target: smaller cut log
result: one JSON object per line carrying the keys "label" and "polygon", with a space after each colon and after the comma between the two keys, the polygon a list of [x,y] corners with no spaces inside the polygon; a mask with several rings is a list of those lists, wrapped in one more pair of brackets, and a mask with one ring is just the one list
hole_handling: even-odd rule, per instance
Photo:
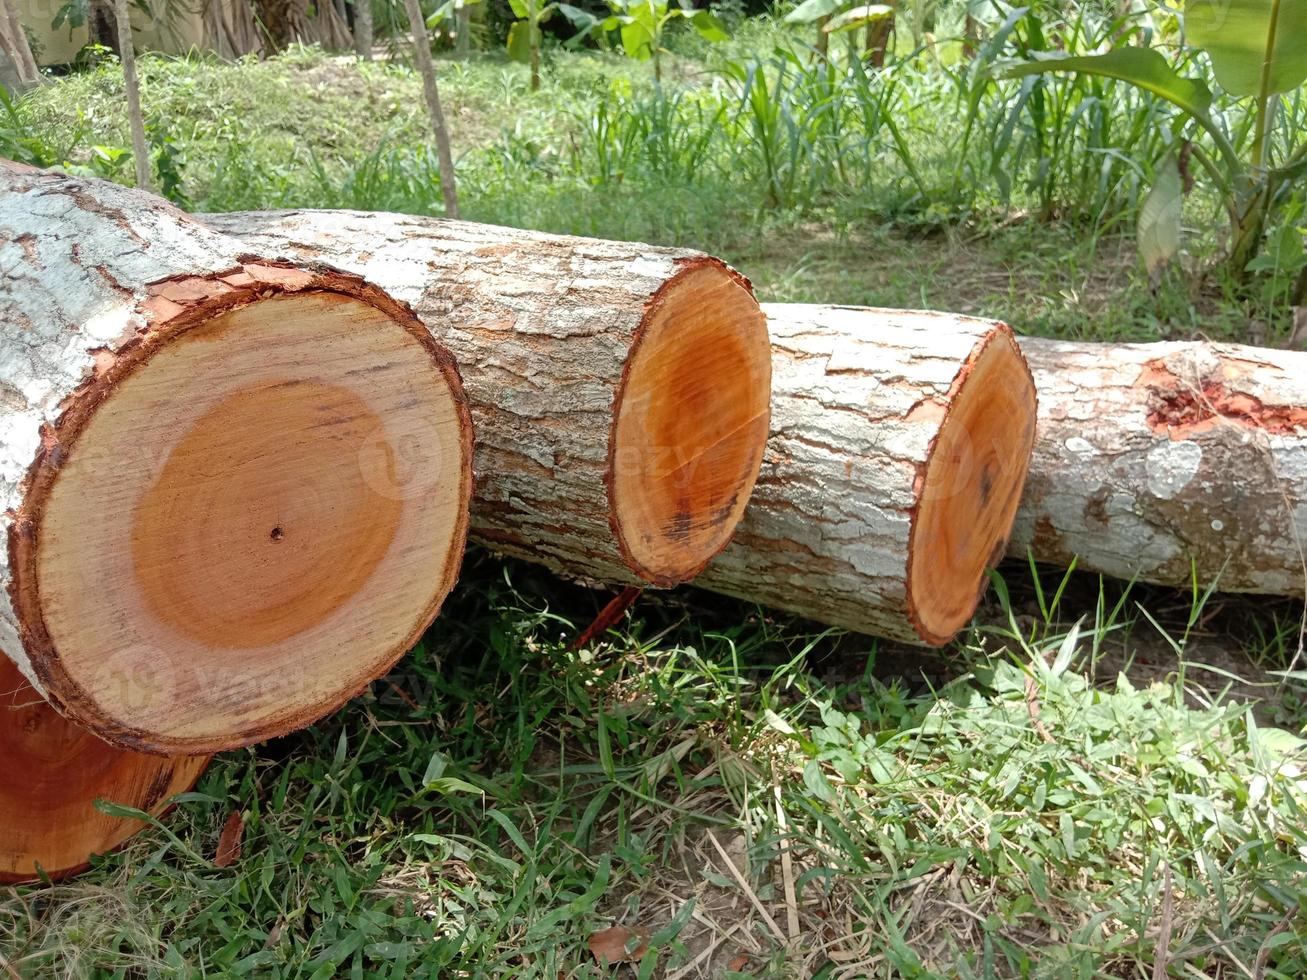
{"label": "smaller cut log", "polygon": [[760,464],[767,431],[770,359],[765,322],[746,280],[718,260],[699,252],[545,234],[442,219],[347,211],[297,211],[205,215],[202,220],[261,251],[303,261],[324,261],[362,275],[413,306],[433,334],[454,352],[463,368],[477,433],[472,539],[493,549],[545,565],[565,576],[598,583],[671,586],[692,578],[726,544],[748,500]]}
{"label": "smaller cut log", "polygon": [[799,614],[830,625],[907,642],[942,645],[969,622],[986,583],[986,572],[1004,553],[1028,465],[1035,426],[1035,393],[1029,372],[1010,330],[1001,323],[942,313],[822,306],[764,304],[773,346],[773,391],[771,433],[761,475],[733,543],[695,580],[697,585]]}
{"label": "smaller cut log", "polygon": [[1024,339],[1020,343],[1033,369],[1040,401],[1038,432],[1029,481],[1011,539],[1011,554],[1065,567],[1076,559],[1079,568],[1121,578],[1179,587],[1216,585],[1222,591],[1303,597],[1307,566],[1307,353],[1198,342],[1111,345]]}
{"label": "smaller cut log", "polygon": [[0,532],[0,648],[62,713],[118,745],[164,755],[206,754],[282,735],[333,711],[392,665],[432,622],[461,565],[471,484],[471,424],[453,360],[407,308],[353,274],[262,260],[154,197],[111,184],[0,164]]}
{"label": "smaller cut log", "polygon": [[209,762],[208,756],[164,758],[111,746],[58,714],[26,681],[13,663],[0,658],[0,883],[13,884],[45,877],[58,881],[85,869],[94,855],[114,851],[145,826],[140,821],[107,815],[94,804],[100,799],[157,815],[168,807],[171,797],[191,789]]}

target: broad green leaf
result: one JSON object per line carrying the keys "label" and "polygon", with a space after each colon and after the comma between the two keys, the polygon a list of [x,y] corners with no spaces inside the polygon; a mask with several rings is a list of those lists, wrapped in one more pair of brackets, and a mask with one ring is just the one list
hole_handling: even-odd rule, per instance
{"label": "broad green leaf", "polygon": [[1160,271],[1177,253],[1180,247],[1183,198],[1183,183],[1176,158],[1169,154],[1158,168],[1153,185],[1142,205],[1138,225],[1138,246],[1141,257],[1150,275],[1155,277]]}
{"label": "broad green leaf", "polygon": [[1014,65],[1003,72],[1003,77],[1012,78],[1053,71],[1074,71],[1122,80],[1164,98],[1195,116],[1206,116],[1212,102],[1212,93],[1203,81],[1179,75],[1156,50],[1126,45],[1101,55],[1050,58]]}
{"label": "broad green leaf", "polygon": [[429,29],[435,29],[451,15],[457,8],[456,0],[446,0],[448,1],[436,8],[434,12],[425,20],[425,26]]}
{"label": "broad green leaf", "polygon": [[842,0],[805,0],[784,18],[785,22],[802,24],[811,23],[833,14],[842,7]]}
{"label": "broad green leaf", "polygon": [[803,773],[803,780],[805,787],[811,795],[827,803],[832,803],[836,801],[836,793],[823,772],[819,763],[815,760],[810,760],[805,766]]}
{"label": "broad green leaf", "polygon": [[443,777],[431,781],[425,785],[425,789],[444,795],[451,795],[457,793],[462,793],[474,795],[483,795],[483,790],[479,787],[464,780],[453,777]]}
{"label": "broad green leaf", "polygon": [[621,27],[621,38],[623,47],[627,56],[639,60],[646,60],[652,57],[654,34],[643,21],[633,18],[625,19]]}
{"label": "broad green leaf", "polygon": [[432,756],[424,773],[422,781],[424,786],[443,776],[449,764],[449,757],[442,752],[436,751]]}
{"label": "broad green leaf", "polygon": [[521,63],[529,63],[531,55],[530,36],[530,23],[525,20],[520,20],[511,25],[508,33],[506,49],[510,58]]}
{"label": "broad green leaf", "polygon": [[525,19],[529,17],[530,12],[526,0],[509,0],[509,4],[514,16],[520,19]]}
{"label": "broad green leaf", "polygon": [[590,31],[601,22],[594,15],[583,9],[566,3],[557,4],[558,9],[572,25],[583,31]]}
{"label": "broad green leaf", "polygon": [[708,10],[698,10],[688,15],[695,28],[702,37],[711,42],[721,42],[729,39],[729,35],[722,21]]}
{"label": "broad green leaf", "polygon": [[822,28],[824,32],[831,34],[860,28],[869,24],[894,17],[894,7],[884,4],[870,4],[852,8],[835,17]]}
{"label": "broad green leaf", "polygon": [[[1218,82],[1232,95],[1248,96],[1260,94],[1265,68],[1269,93],[1287,93],[1307,80],[1307,0],[1186,0],[1185,25],[1187,41],[1209,52]],[[1275,42],[1266,66],[1272,30]]]}

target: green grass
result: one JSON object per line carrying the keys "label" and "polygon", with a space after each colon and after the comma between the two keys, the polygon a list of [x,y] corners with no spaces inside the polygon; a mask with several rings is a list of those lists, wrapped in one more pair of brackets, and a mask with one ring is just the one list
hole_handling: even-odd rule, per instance
{"label": "green grass", "polygon": [[[970,630],[946,651],[929,653],[836,633],[688,589],[645,596],[622,626],[583,651],[569,645],[607,598],[475,551],[442,617],[402,666],[339,714],[298,735],[217,759],[192,794],[128,846],[70,884],[0,891],[0,971],[19,976],[490,977],[1298,977],[1307,973],[1302,905],[1307,886],[1301,603],[1252,603],[1049,576],[1010,564]],[[1157,139],[1156,106],[1115,89],[1058,82],[1046,108],[1066,114],[1093,98],[1059,147],[1045,147],[1007,88],[988,89],[972,158],[958,159],[958,61],[903,67],[880,81],[823,75],[774,52],[796,39],[767,19],[738,22],[733,40],[716,48],[678,37],[663,96],[651,92],[647,67],[598,53],[549,52],[543,91],[530,93],[525,69],[492,54],[439,63],[467,217],[510,225],[709,248],[750,275],[763,299],[940,308],[1001,317],[1025,332],[1102,339],[1208,336],[1272,342],[1286,332],[1288,272],[1260,275],[1251,294],[1198,272],[1220,248],[1202,192],[1189,201],[1189,261],[1154,284],[1138,269],[1131,226],[1143,174],[1124,152],[1102,163],[1114,141]],[[265,63],[143,57],[145,111],[195,209],[346,205],[438,214],[440,195],[417,79],[407,67],[296,50]],[[4,146],[126,180],[128,143],[118,72],[110,65],[41,88],[0,125]],[[640,931],[650,948],[639,962],[602,968],[586,946],[592,934],[616,922]],[[243,856],[231,868],[213,866],[219,830],[234,811],[244,816]]]}
{"label": "green grass", "polygon": [[[1050,624],[1037,610],[1048,594],[1026,587],[1010,607],[1001,591],[984,627],[941,658],[823,633],[689,590],[642,600],[631,620],[585,651],[567,645],[603,598],[476,553],[446,613],[403,666],[340,714],[292,738],[221,758],[163,822],[77,882],[0,897],[0,951],[20,976],[157,976],[706,977],[1147,976],[1162,954],[1173,976],[1301,977],[1307,789],[1302,773],[1305,742],[1270,722],[1299,726],[1303,716],[1282,696],[1259,709],[1194,682],[1203,669],[1176,656],[1151,682],[1117,657],[1153,632],[1126,595],[1073,583],[1090,615],[1078,631]],[[650,948],[640,963],[601,969],[587,950],[589,936],[616,922],[643,932]],[[232,811],[245,814],[243,857],[227,869],[212,866],[218,830]],[[1166,626],[1182,637],[1186,618]]]}
{"label": "green grass", "polygon": [[[1040,149],[1004,87],[987,95],[971,153],[956,157],[966,106],[945,68],[907,63],[883,80],[814,67],[775,25],[745,20],[731,43],[715,47],[678,39],[691,56],[674,58],[662,93],[650,86],[647,66],[598,52],[552,51],[541,92],[530,92],[525,68],[491,54],[440,62],[442,94],[453,131],[466,217],[541,230],[699,247],[720,254],[754,279],[763,298],[942,307],[1002,317],[1022,331],[1046,335],[1138,339],[1197,335],[1272,343],[1291,329],[1288,295],[1298,268],[1292,262],[1259,275],[1254,291],[1242,294],[1219,275],[1201,273],[1221,248],[1213,202],[1198,191],[1190,199],[1189,258],[1155,284],[1139,268],[1132,235],[1142,164],[1157,147],[1132,145],[1106,155],[1091,142],[1110,131],[1126,141],[1161,129],[1153,106],[1126,92],[1056,90],[1059,99],[1114,107],[1089,132],[1077,121],[1058,150]],[[298,48],[277,59],[228,65],[201,58],[142,58],[145,111],[153,139],[170,139],[170,160],[187,204],[203,211],[328,205],[439,214],[441,196],[419,82],[402,62],[359,63]],[[116,66],[107,65],[46,86],[17,107],[22,126],[54,162],[65,161],[126,180],[130,167],[121,85]],[[1071,163],[1082,158],[1110,161],[1084,171]],[[1293,238],[1295,205],[1286,207],[1286,235]]]}

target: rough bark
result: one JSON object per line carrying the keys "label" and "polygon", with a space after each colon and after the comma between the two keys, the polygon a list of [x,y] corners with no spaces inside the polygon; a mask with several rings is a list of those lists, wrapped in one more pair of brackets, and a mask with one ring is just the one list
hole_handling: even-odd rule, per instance
{"label": "rough bark", "polygon": [[441,183],[441,190],[447,217],[457,219],[459,215],[455,170],[452,156],[451,141],[440,100],[435,70],[430,51],[430,43],[424,19],[418,0],[404,0],[413,41],[415,63],[423,82],[424,97],[436,141]]}
{"label": "rough bark", "polygon": [[1307,572],[1307,353],[1208,343],[1104,345],[1026,339],[1021,343],[1034,372],[1040,399],[1038,435],[1030,477],[1011,541],[1011,554],[1065,566],[1075,557],[1080,568],[1118,577],[1187,588],[1194,576],[1202,587],[1216,581],[1223,591],[1303,596]]}
{"label": "rough bark", "polygon": [[460,57],[468,57],[471,52],[471,7],[465,3],[456,8],[456,51]]}
{"label": "rough bark", "polygon": [[373,22],[371,0],[353,0],[355,21],[354,26],[354,37],[356,54],[360,59],[369,61],[373,60]]}
{"label": "rough bark", "polygon": [[947,314],[817,306],[764,304],[773,346],[772,422],[766,457],[752,499],[731,545],[696,580],[696,585],[797,613],[826,624],[912,643],[942,644],[970,620],[990,566],[1003,554],[1029,458],[1035,423],[1034,385],[1009,329],[1002,324]]}
{"label": "rough bark", "polygon": [[219,54],[222,58],[236,59],[252,53],[257,54],[264,50],[265,43],[248,0],[205,0],[203,12],[206,46]]}
{"label": "rough bark", "polygon": [[127,101],[129,123],[133,149],[133,160],[137,187],[143,190],[151,189],[151,173],[150,160],[146,141],[129,10],[128,0],[116,0],[114,9],[121,64]]}
{"label": "rough bark", "polygon": [[[111,742],[160,754],[198,754],[249,744],[299,727],[329,713],[395,662],[430,623],[457,572],[470,490],[470,425],[453,362],[408,309],[354,275],[258,260],[241,243],[212,232],[157,198],[107,183],[0,164],[0,532],[0,648],[54,707]],[[330,459],[354,448],[358,466],[328,466]],[[343,589],[359,567],[371,576]],[[407,583],[414,575],[435,577],[415,589]],[[446,400],[421,406],[438,389]]]}
{"label": "rough bark", "polygon": [[885,66],[890,41],[895,29],[895,17],[890,17],[874,21],[867,25],[864,53],[873,67],[879,69]]}
{"label": "rough bark", "polygon": [[193,786],[209,762],[208,756],[162,758],[113,747],[60,716],[27,684],[13,664],[0,658],[0,884],[34,881],[42,875],[57,881],[86,868],[92,856],[114,850],[143,828],[143,823],[106,814],[94,806],[97,798],[158,815],[169,806],[169,799]]}
{"label": "rough bark", "polygon": [[13,63],[19,82],[25,86],[36,85],[42,80],[25,33],[17,14],[14,0],[0,0],[0,47]]}
{"label": "rough bark", "polygon": [[[691,577],[725,544],[753,485],[766,433],[767,349],[765,325],[745,282],[718,261],[692,251],[548,235],[438,219],[355,212],[302,211],[208,215],[203,220],[261,250],[301,260],[325,261],[367,276],[412,306],[437,337],[454,351],[464,369],[477,435],[472,538],[493,549],[548,566],[561,574],[596,583],[672,585]],[[694,348],[695,322],[666,320],[686,332],[685,364],[657,384],[659,397],[689,399],[673,404],[685,432],[623,446],[615,419],[637,382],[638,352],[651,350],[658,323],[684,313],[715,315],[731,329],[701,350]],[[666,533],[669,545],[686,544],[679,553],[655,565],[643,558],[638,535],[624,523],[619,497],[623,472],[632,484],[655,483],[683,461],[698,462],[694,446],[699,438],[741,450],[737,474],[714,490],[713,459],[689,474],[698,495]],[[690,377],[701,364],[709,372],[700,391]],[[695,292],[706,277],[713,292]]]}
{"label": "rough bark", "polygon": [[315,14],[310,18],[305,10],[305,19],[297,29],[297,36],[306,43],[316,43],[326,49],[345,51],[352,49],[354,42],[342,4],[344,0],[319,0],[314,7]]}

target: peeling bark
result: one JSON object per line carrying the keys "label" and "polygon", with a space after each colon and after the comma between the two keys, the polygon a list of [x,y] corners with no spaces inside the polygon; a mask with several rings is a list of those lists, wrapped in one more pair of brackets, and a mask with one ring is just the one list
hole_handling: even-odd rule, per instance
{"label": "peeling bark", "polygon": [[1028,484],[1012,538],[1010,554],[1065,566],[1075,557],[1080,568],[1122,578],[1178,587],[1216,582],[1222,591],[1303,596],[1307,573],[1307,353],[1208,343],[1109,345],[1023,339],[1022,346],[1034,372],[1040,399],[1038,435]]}
{"label": "peeling bark", "polygon": [[[355,275],[256,259],[241,243],[211,231],[161,200],[119,186],[4,164],[0,168],[0,526],[0,648],[55,708],[112,743],[157,754],[201,754],[264,740],[307,724],[337,707],[393,664],[429,625],[458,572],[471,482],[470,426],[453,363],[408,309]],[[394,419],[415,419],[413,434],[448,441],[449,454],[426,468],[443,474],[419,508],[397,488],[383,487],[395,521],[377,541],[374,577],[329,609],[295,620],[317,594],[302,586],[321,547],[337,556],[354,529],[333,518],[334,477],[307,448],[327,424],[339,446],[351,419],[323,417],[315,391],[345,392],[359,427],[378,419],[359,466],[338,472],[367,474],[385,468]],[[357,396],[349,388],[352,361],[303,366],[288,357],[259,363],[268,344],[229,341],[229,332],[285,335],[313,346],[331,320],[342,338],[355,334],[386,344]],[[233,412],[252,398],[290,405],[306,417],[298,429],[283,428],[284,416],[247,418],[249,443],[229,438],[233,469],[205,470],[203,444],[188,451],[198,463],[177,462],[189,482],[171,483],[164,475],[211,412]],[[281,583],[267,592],[276,624],[296,623],[294,636],[265,641],[245,629],[262,612],[252,607],[218,623],[211,610],[231,609],[244,593],[230,584],[247,578],[236,565],[206,580],[206,562],[246,561],[249,575]],[[254,513],[265,506],[285,509],[293,544],[273,555],[283,525],[256,531],[253,543],[233,540],[208,515]],[[416,405],[411,368],[431,372],[432,390],[447,384],[452,414],[439,421]],[[272,499],[258,467],[270,477],[303,471],[315,476]],[[190,366],[176,383],[159,384],[155,366],[182,358]],[[217,623],[207,634],[176,609],[193,608]],[[426,526],[429,512],[449,500],[449,524]],[[405,581],[419,564],[426,582],[410,596]],[[352,646],[331,634],[354,624]],[[181,595],[182,572],[198,587]],[[317,540],[307,531],[317,523],[328,531]],[[278,433],[277,453],[267,451],[273,429]]]}

